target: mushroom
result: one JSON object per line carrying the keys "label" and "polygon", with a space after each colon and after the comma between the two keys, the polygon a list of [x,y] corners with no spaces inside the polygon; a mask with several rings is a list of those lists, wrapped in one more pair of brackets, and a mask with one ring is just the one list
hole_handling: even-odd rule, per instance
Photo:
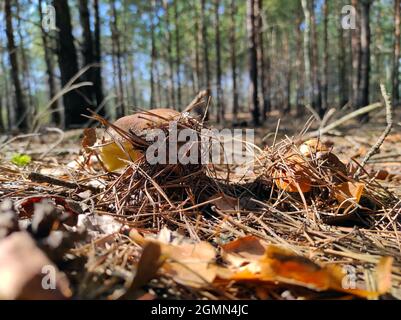
{"label": "mushroom", "polygon": [[143,151],[137,148],[121,134],[118,132],[132,133],[138,135],[142,135],[145,130],[159,127],[169,123],[171,121],[178,120],[182,116],[180,112],[171,109],[163,108],[140,112],[120,118],[115,121],[113,125],[116,129],[111,128],[109,132],[111,139],[101,146],[99,155],[107,171],[114,171],[123,168],[129,160],[135,161],[144,155]]}

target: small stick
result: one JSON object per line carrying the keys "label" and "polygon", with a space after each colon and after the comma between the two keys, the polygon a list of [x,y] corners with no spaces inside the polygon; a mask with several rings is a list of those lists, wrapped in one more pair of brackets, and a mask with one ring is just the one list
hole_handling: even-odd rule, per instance
{"label": "small stick", "polygon": [[71,189],[76,189],[77,187],[83,189],[90,190],[95,192],[99,192],[100,191],[98,188],[91,186],[71,182],[58,179],[54,177],[48,176],[35,172],[30,172],[27,178],[34,182],[42,183],[46,183],[59,186],[65,187]]}
{"label": "small stick", "polygon": [[378,153],[380,148],[383,143],[385,139],[391,131],[393,124],[393,110],[391,102],[389,96],[386,91],[385,87],[382,83],[380,86],[382,95],[383,96],[386,108],[386,119],[387,125],[384,131],[377,141],[371,148],[361,163],[360,167],[358,169],[354,175],[354,179],[361,175],[361,171],[362,169],[373,155]]}
{"label": "small stick", "polygon": [[362,108],[361,108],[350,113],[335,121],[321,129],[314,131],[306,135],[306,137],[311,138],[316,137],[322,134],[326,133],[330,131],[349,120],[358,116],[372,111],[375,109],[382,107],[382,103],[375,103]]}

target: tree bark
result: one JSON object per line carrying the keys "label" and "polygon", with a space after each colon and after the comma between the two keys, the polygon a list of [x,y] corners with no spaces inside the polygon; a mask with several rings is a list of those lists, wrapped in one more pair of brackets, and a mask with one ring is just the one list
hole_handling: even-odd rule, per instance
{"label": "tree bark", "polygon": [[[360,81],[360,85],[358,93],[358,107],[368,106],[369,102],[369,88],[370,66],[370,26],[369,22],[370,16],[370,12],[371,0],[361,0],[361,64]],[[362,117],[363,120],[368,120],[368,116],[367,114]]]}
{"label": "tree bark", "polygon": [[[92,35],[90,25],[90,15],[88,7],[88,0],[79,0],[79,10],[80,22],[82,30],[82,54],[84,62],[84,67],[90,65],[94,63],[94,59],[93,44]],[[93,106],[95,105],[94,94],[95,79],[93,69],[91,68],[84,74],[83,78],[93,83],[93,86],[87,88],[88,93],[88,97],[89,103]]]}
{"label": "tree bark", "polygon": [[99,9],[99,0],[94,0],[93,4],[94,14],[94,47],[93,52],[94,58],[94,62],[99,65],[93,70],[94,76],[94,83],[95,87],[94,89],[96,98],[96,102],[98,107],[103,103],[104,106],[97,112],[104,117],[106,114],[106,110],[105,106],[103,102],[104,98],[103,90],[103,86],[101,72],[102,74],[101,55],[101,25]]}
{"label": "tree bark", "polygon": [[170,20],[169,5],[167,0],[164,0],[163,5],[164,5],[165,15],[166,32],[167,40],[167,46],[168,63],[169,91],[169,99],[168,104],[174,107],[175,107],[176,104],[175,99],[175,94],[174,71],[174,60],[172,50],[172,40],[171,25]]}
{"label": "tree bark", "polygon": [[178,0],[173,0],[174,2],[174,15],[175,33],[176,43],[175,41],[176,47],[176,67],[177,89],[177,96],[178,110],[181,110],[182,106],[181,82],[181,67],[180,36],[179,30],[178,15]]}
{"label": "tree bark", "polygon": [[[205,0],[201,0],[201,28],[202,38],[203,48],[203,52],[204,76],[205,74],[204,84],[203,84],[207,91],[210,92],[211,87],[211,83],[209,58],[209,50],[208,37],[207,30],[206,9],[206,5]],[[206,115],[205,120],[209,120],[209,111]]]}
{"label": "tree bark", "polygon": [[348,83],[346,63],[346,49],[345,45],[344,32],[340,22],[342,16],[339,16],[338,26],[337,31],[338,29],[338,72],[339,102],[339,106],[342,107],[346,105],[348,101]]}
{"label": "tree bark", "polygon": [[351,2],[353,7],[356,9],[356,29],[351,31],[351,43],[352,51],[351,49],[352,57],[352,104],[355,109],[358,105],[358,96],[360,80],[361,64],[361,34],[359,16],[358,12],[359,10],[359,0],[352,0]]}
{"label": "tree bark", "polygon": [[313,107],[318,113],[322,118],[325,112],[325,111],[322,107],[322,101],[321,84],[319,72],[319,62],[318,45],[316,21],[315,12],[315,4],[314,0],[311,0],[310,4],[311,6],[310,12],[311,12],[310,19],[311,17],[311,53],[313,88]]}
{"label": "tree bark", "polygon": [[401,10],[400,8],[401,4],[401,0],[395,0],[394,7],[394,21],[395,25],[394,30],[394,50],[392,80],[392,96],[393,106],[399,105],[400,100],[399,87],[399,70],[400,48],[400,43],[401,29],[400,31],[401,23]]}
{"label": "tree bark", "polygon": [[155,27],[154,23],[155,7],[155,2],[156,1],[152,0],[151,9],[152,20],[150,26],[151,30],[151,52],[150,73],[150,102],[149,106],[150,108],[154,108],[155,104],[155,93],[156,95],[155,86],[154,72],[156,56],[155,37]]}
{"label": "tree bark", "polygon": [[235,125],[238,121],[239,102],[238,99],[237,76],[236,43],[236,24],[235,20],[237,8],[236,7],[236,0],[231,0],[230,15],[230,23],[231,21],[230,28],[230,56],[231,64],[232,86],[232,96],[233,102],[232,107],[233,117],[232,121]]}
{"label": "tree bark", "polygon": [[258,93],[258,79],[257,56],[257,49],[255,23],[255,0],[247,0],[247,26],[248,48],[249,70],[250,81],[249,88],[250,109],[251,111],[253,123],[257,127],[260,123],[260,115]]}
{"label": "tree bark", "polygon": [[311,52],[310,37],[310,25],[311,17],[308,0],[301,0],[301,2],[305,18],[304,35],[303,43],[304,51],[305,78],[305,98],[306,104],[312,105],[313,99],[312,81],[311,68],[311,63],[310,59],[311,55],[310,50]]}
{"label": "tree bark", "polygon": [[302,24],[302,20],[297,21],[296,32],[296,67],[297,73],[296,71],[295,87],[296,93],[295,110],[295,114],[298,116],[300,113],[301,101],[304,94],[304,73],[302,59],[303,55],[302,36],[301,26]]}
{"label": "tree bark", "polygon": [[225,109],[223,99],[222,78],[221,55],[220,27],[219,12],[218,13],[220,0],[214,0],[215,12],[215,29],[216,35],[215,39],[216,59],[216,88],[217,116],[217,123],[221,123],[225,121]]}
{"label": "tree bark", "polygon": [[117,75],[118,85],[117,92],[118,100],[117,113],[117,117],[121,117],[125,115],[127,110],[125,104],[122,75],[121,58],[121,53],[120,34],[118,28],[118,17],[116,8],[114,0],[110,0],[110,4],[112,13],[112,22],[111,26],[112,36],[112,40],[114,49],[113,55],[115,55],[115,63],[117,70]]}
{"label": "tree bark", "polygon": [[15,94],[16,104],[16,113],[19,118],[17,120],[17,126],[20,130],[24,130],[28,129],[28,123],[27,114],[28,110],[24,100],[24,98],[19,77],[19,66],[17,56],[17,49],[16,49],[13,31],[12,16],[11,4],[11,0],[5,0],[4,8],[6,24],[7,46],[11,68],[11,75],[13,82]]}
{"label": "tree bark", "polygon": [[[56,25],[59,31],[58,38],[58,51],[57,49],[59,67],[61,76],[61,85],[64,86],[78,73],[78,63],[77,54],[72,33],[70,10],[68,4],[67,0],[54,0],[53,5],[56,10]],[[82,89],[71,91],[64,95],[63,96],[65,119],[65,124],[67,128],[80,127],[86,123],[87,119],[80,115],[87,113],[86,109],[88,104],[83,97],[87,90]],[[82,79],[77,80],[81,81]]]}
{"label": "tree bark", "polygon": [[270,86],[267,80],[269,75],[266,75],[266,71],[268,71],[266,67],[266,63],[264,45],[264,34],[263,27],[264,29],[262,16],[263,8],[263,0],[255,0],[255,12],[256,18],[255,22],[256,28],[257,48],[258,70],[260,70],[260,86],[261,90],[260,97],[259,101],[263,101],[263,106],[262,119],[263,123],[267,117],[267,113],[270,108],[270,96],[269,92]]}
{"label": "tree bark", "polygon": [[[54,68],[53,61],[49,47],[49,41],[48,34],[40,23],[42,41],[44,53],[44,61],[45,59],[47,77],[49,90],[49,101],[56,95],[56,85],[55,78],[53,72]],[[61,126],[61,112],[59,109],[58,99],[50,106],[52,122],[57,126]],[[42,0],[39,0],[38,5],[39,12],[39,16],[41,21],[43,20],[43,13]]]}
{"label": "tree bark", "polygon": [[328,21],[329,15],[328,0],[324,0],[323,7],[323,60],[322,83],[322,106],[323,110],[327,110],[328,108],[328,65],[329,61],[328,46],[329,45],[328,40]]}

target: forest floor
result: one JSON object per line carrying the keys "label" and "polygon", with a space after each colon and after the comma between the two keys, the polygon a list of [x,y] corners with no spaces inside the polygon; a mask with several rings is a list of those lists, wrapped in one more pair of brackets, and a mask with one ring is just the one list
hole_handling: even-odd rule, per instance
{"label": "forest floor", "polygon": [[[360,176],[353,178],[355,163],[359,164],[386,127],[384,112],[375,112],[371,123],[362,126],[355,120],[347,122],[322,139],[345,166],[343,172],[347,177],[338,181],[329,160],[321,164],[315,153],[307,159],[298,157],[299,134],[307,121],[306,118],[283,117],[276,135],[278,115],[270,116],[267,127],[257,129],[255,142],[261,149],[256,172],[245,177],[228,172],[227,168],[189,167],[162,177],[160,171],[145,165],[131,165],[120,173],[106,173],[94,158],[83,165],[82,130],[58,131],[0,139],[0,273],[8,272],[15,281],[0,285],[0,298],[41,298],[50,296],[34,279],[46,264],[57,266],[57,288],[49,298],[109,299],[401,299],[401,135],[399,117],[394,119],[394,128],[380,148],[380,153],[371,157]],[[312,188],[304,191],[300,181],[295,192],[280,188],[274,178],[276,172],[284,173],[290,168],[313,182]]]}

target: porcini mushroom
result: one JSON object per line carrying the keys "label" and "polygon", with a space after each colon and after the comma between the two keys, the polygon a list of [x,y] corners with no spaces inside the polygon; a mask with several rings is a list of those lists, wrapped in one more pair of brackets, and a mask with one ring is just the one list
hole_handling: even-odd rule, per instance
{"label": "porcini mushroom", "polygon": [[163,108],[140,112],[120,118],[114,122],[113,127],[119,128],[118,130],[111,128],[108,131],[111,137],[100,149],[99,155],[105,167],[109,171],[114,171],[123,168],[129,160],[135,161],[143,156],[143,151],[134,147],[133,144],[117,131],[121,131],[128,134],[131,133],[139,135],[143,134],[145,130],[159,127],[169,123],[171,121],[178,120],[182,116],[180,112],[171,109]]}

